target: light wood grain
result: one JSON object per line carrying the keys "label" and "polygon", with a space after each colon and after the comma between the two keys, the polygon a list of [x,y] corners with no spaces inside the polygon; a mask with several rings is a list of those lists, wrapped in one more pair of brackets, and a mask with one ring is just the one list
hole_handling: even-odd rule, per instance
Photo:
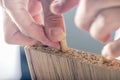
{"label": "light wood grain", "polygon": [[62,52],[66,52],[68,50],[67,45],[66,39],[62,39],[64,40],[60,41],[60,49]]}
{"label": "light wood grain", "polygon": [[101,56],[98,55],[85,52],[76,50],[74,49],[69,49],[68,52],[63,53],[56,49],[44,47],[26,47],[25,49],[28,63],[31,75],[33,80],[120,80],[120,61],[115,60],[111,60],[104,63],[101,60]]}

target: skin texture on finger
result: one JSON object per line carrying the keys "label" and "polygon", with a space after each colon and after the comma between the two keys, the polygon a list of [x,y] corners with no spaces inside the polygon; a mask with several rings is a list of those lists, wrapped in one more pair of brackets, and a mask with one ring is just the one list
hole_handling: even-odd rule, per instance
{"label": "skin texture on finger", "polygon": [[29,37],[28,37],[21,33],[17,27],[10,18],[7,14],[8,13],[4,12],[4,24],[3,22],[4,26],[4,29],[5,41],[10,44],[14,44],[26,46],[24,45],[33,45],[41,43],[37,41]]}
{"label": "skin texture on finger", "polygon": [[91,26],[92,23],[96,17],[102,10],[107,9],[113,7],[115,7],[120,6],[120,1],[118,0],[108,0],[110,1],[104,0],[81,0],[79,3],[75,18],[75,22],[78,28],[79,26],[80,28],[85,30],[89,32],[89,30]]}
{"label": "skin texture on finger", "polygon": [[104,47],[102,51],[102,55],[108,59],[112,59],[116,58],[120,56],[120,39],[114,41],[110,43],[109,43]]}
{"label": "skin texture on finger", "polygon": [[[88,31],[91,23],[93,21],[96,14],[96,10],[95,12],[94,9],[89,9],[89,6],[87,9],[87,5],[85,1],[87,0],[82,1],[84,0],[80,1],[76,12],[75,18],[75,22],[78,28],[79,26],[80,28],[85,30]],[[90,12],[90,10],[91,10],[91,11]],[[93,10],[93,11],[92,12],[92,10]],[[94,16],[93,17],[93,15],[94,15]]]}
{"label": "skin texture on finger", "polygon": [[42,9],[42,7],[40,1],[36,0],[29,0],[28,9],[28,10],[32,16],[37,15],[39,12],[39,15]]}
{"label": "skin texture on finger", "polygon": [[[31,27],[30,26],[35,23],[32,17],[27,10],[27,7],[26,7],[28,4],[28,0],[23,1],[17,0],[18,1],[14,0],[13,0],[11,4],[11,1],[5,0],[7,1],[3,1],[6,3],[7,9],[6,10],[9,15],[11,18],[16,24],[20,30],[22,32],[27,35],[29,35],[29,31],[27,31],[29,26],[30,29]],[[15,4],[13,7],[12,4]],[[8,4],[10,5],[7,5]],[[15,6],[17,7],[14,7]]]}
{"label": "skin texture on finger", "polygon": [[42,24],[41,15],[39,13],[37,14],[33,16],[32,16],[34,20],[37,24]]}
{"label": "skin texture on finger", "polygon": [[42,17],[41,13],[42,11],[42,7],[40,1],[34,0],[30,0],[29,3],[28,10],[34,20],[37,24],[42,24],[42,18],[40,17]]}
{"label": "skin texture on finger", "polygon": [[107,9],[101,12],[94,21],[91,26],[90,31],[91,36],[96,39],[100,41],[105,42],[109,40],[110,36],[111,33],[119,28],[120,28],[119,24],[120,22],[120,17],[119,19],[120,15],[120,8],[119,7],[117,8],[113,8]]}
{"label": "skin texture on finger", "polygon": [[51,5],[50,8],[51,6],[51,11],[55,14],[61,14],[69,10],[75,6],[79,3],[79,0],[54,0]]}
{"label": "skin texture on finger", "polygon": [[[35,22],[28,10],[28,6],[27,8],[29,1],[30,0],[14,0],[10,1],[8,0],[4,0],[8,2],[5,3],[8,4],[6,8],[7,13],[8,13],[12,20],[16,24],[20,31],[21,32],[25,35],[30,37],[38,41],[39,41],[45,45],[48,45],[52,47],[58,47],[58,43],[53,42],[48,39],[45,34],[43,28],[44,27],[40,25]],[[14,3],[14,7],[13,5]]]}
{"label": "skin texture on finger", "polygon": [[41,0],[42,8],[43,6],[44,18],[44,22],[45,28],[44,26],[45,30],[45,31],[47,35],[50,40],[56,42],[60,41],[65,38],[66,34],[65,33],[65,29],[64,25],[65,27],[63,17],[62,15],[57,15],[53,14],[50,10],[50,6],[53,0]]}

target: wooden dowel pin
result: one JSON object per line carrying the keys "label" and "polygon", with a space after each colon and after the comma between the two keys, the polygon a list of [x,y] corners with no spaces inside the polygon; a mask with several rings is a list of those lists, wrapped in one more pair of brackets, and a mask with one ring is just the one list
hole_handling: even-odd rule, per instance
{"label": "wooden dowel pin", "polygon": [[66,39],[63,39],[63,40],[59,42],[60,46],[60,50],[63,52],[66,52],[68,50],[67,45]]}

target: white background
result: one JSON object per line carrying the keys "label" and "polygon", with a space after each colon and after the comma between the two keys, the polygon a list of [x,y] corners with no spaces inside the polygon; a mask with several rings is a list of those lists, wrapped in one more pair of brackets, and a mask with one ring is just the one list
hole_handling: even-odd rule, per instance
{"label": "white background", "polygon": [[21,75],[20,59],[20,55],[19,51],[18,46],[14,45],[9,45],[4,42],[4,38],[3,25],[2,26],[3,19],[2,10],[0,7],[0,80],[7,80],[5,79],[12,80],[16,80],[20,79]]}

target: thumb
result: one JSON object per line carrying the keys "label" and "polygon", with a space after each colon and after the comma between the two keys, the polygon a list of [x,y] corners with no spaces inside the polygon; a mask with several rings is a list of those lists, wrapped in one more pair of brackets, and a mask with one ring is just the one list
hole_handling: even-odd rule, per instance
{"label": "thumb", "polygon": [[79,3],[79,0],[54,0],[51,5],[51,11],[55,14],[61,14],[69,10]]}

